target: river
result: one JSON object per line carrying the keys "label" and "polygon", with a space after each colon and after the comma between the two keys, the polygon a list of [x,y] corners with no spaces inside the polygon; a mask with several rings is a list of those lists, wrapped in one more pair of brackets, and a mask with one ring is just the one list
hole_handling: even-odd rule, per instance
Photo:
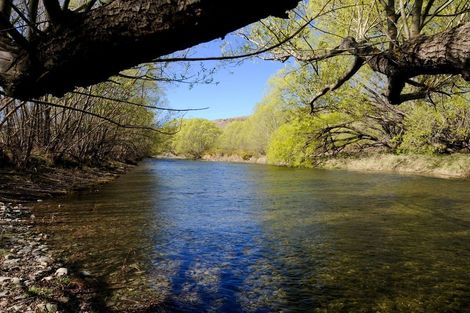
{"label": "river", "polygon": [[104,296],[107,303],[118,308],[134,303],[154,303],[171,312],[470,312],[470,185],[468,180],[446,180],[434,178],[324,170],[296,169],[261,165],[175,160],[147,160],[127,174],[97,191],[73,195],[69,198],[41,203],[34,209],[38,220],[55,222],[43,227],[43,231],[52,234],[50,244],[59,251],[66,251],[69,260],[104,280],[111,291]]}

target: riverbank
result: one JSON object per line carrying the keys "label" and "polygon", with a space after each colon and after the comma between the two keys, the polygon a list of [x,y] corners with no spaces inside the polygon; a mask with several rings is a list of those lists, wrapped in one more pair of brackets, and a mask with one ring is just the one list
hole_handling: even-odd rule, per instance
{"label": "riverbank", "polygon": [[220,162],[241,163],[262,164],[268,164],[267,157],[265,156],[252,156],[248,158],[244,158],[240,156],[236,155],[204,155],[201,160],[208,161]]}
{"label": "riverbank", "polygon": [[12,168],[0,168],[0,201],[6,203],[23,203],[52,198],[65,195],[71,192],[82,190],[91,190],[97,186],[111,181],[126,172],[132,166],[124,163],[115,162],[106,164],[105,166],[97,167],[64,168],[60,167],[45,167],[38,169],[31,169],[19,171]]}
{"label": "riverbank", "polygon": [[461,179],[470,178],[470,155],[459,154],[440,156],[414,155],[375,154],[375,155],[345,158],[336,158],[327,160],[318,166],[321,168],[328,169],[336,169],[352,171],[396,173],[410,175],[414,175],[434,177],[450,179]]}
{"label": "riverbank", "polygon": [[51,223],[55,221],[36,221],[35,217],[28,208],[19,203],[33,202],[66,195],[72,192],[83,190],[92,190],[105,183],[112,181],[129,170],[133,165],[115,162],[101,167],[62,168],[58,167],[48,167],[37,170],[21,171],[9,168],[0,168],[0,262],[1,266],[0,271],[0,312],[42,313],[51,312],[110,312],[101,299],[102,287],[102,282],[92,277],[89,273],[81,272],[79,265],[67,263],[65,254],[63,261],[56,253],[51,251],[47,244],[47,235],[38,232],[35,227],[37,223]]}
{"label": "riverbank", "polygon": [[[451,179],[463,179],[470,178],[470,155],[460,154],[436,156],[418,155],[371,154],[351,157],[335,158],[325,160],[314,167],[319,168],[333,170],[344,170],[353,171],[372,172],[395,173],[409,175],[413,175]],[[219,155],[212,154],[204,155],[200,160],[215,162],[245,163],[260,164],[266,164],[278,166],[286,166],[282,164],[274,164],[269,162],[265,156],[245,158],[237,155]],[[164,158],[185,159],[185,157],[169,155],[156,157]]]}
{"label": "riverbank", "polygon": [[74,272],[72,268],[67,266],[50,251],[46,243],[47,235],[35,232],[35,218],[30,211],[21,205],[16,206],[0,203],[0,223],[1,227],[0,240],[0,289],[0,312],[15,312],[28,313],[39,312],[43,313],[50,312],[98,312],[95,308],[96,302],[93,298],[95,293],[94,288],[96,283],[84,273]]}

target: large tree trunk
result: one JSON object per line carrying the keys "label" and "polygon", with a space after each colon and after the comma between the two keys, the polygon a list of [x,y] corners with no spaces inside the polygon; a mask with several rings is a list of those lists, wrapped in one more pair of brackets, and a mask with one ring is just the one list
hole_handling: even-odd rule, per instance
{"label": "large tree trunk", "polygon": [[387,96],[392,104],[399,104],[405,101],[415,98],[420,98],[421,93],[410,94],[406,95],[401,94],[407,80],[416,76],[423,75],[431,75],[448,74],[461,75],[465,80],[470,81],[470,21],[459,26],[433,36],[421,36],[401,46],[395,51],[385,53],[381,53],[375,56],[367,58],[367,63],[376,71],[386,75],[389,79],[389,83],[387,91]]}
{"label": "large tree trunk", "polygon": [[456,27],[431,36],[420,36],[402,45],[390,50],[382,51],[370,45],[359,43],[350,37],[346,38],[339,47],[330,52],[329,57],[347,52],[355,56],[359,66],[353,67],[351,71],[331,89],[336,89],[359,70],[360,66],[365,63],[375,71],[387,76],[389,82],[387,88],[386,96],[392,104],[399,104],[405,101],[424,98],[429,91],[424,89],[412,94],[402,94],[402,90],[407,82],[413,83],[409,79],[421,75],[435,75],[444,74],[461,75],[465,80],[470,81],[470,21]]}
{"label": "large tree trunk", "polygon": [[48,94],[60,96],[78,86],[86,86],[103,81],[123,70],[154,59],[161,56],[221,37],[232,31],[271,15],[284,17],[286,11],[295,7],[299,0],[231,0],[227,1],[213,0],[115,0],[109,4],[86,13],[73,13],[68,10],[50,17],[53,21],[45,33],[33,37],[28,44],[18,42],[4,34],[0,39],[0,85],[8,96],[25,99]]}

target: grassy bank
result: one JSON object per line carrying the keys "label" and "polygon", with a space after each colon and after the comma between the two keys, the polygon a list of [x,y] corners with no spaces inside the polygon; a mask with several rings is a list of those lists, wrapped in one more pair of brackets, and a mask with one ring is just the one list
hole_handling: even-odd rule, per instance
{"label": "grassy bank", "polygon": [[403,155],[381,154],[357,157],[329,159],[319,166],[322,168],[329,169],[338,169],[356,171],[389,172],[404,174],[428,176],[443,178],[470,178],[470,155],[459,154],[440,156],[416,155]]}
{"label": "grassy bank", "polygon": [[[434,156],[426,155],[404,155],[382,154],[372,154],[359,156],[328,159],[317,166],[317,168],[328,169],[337,169],[353,171],[376,172],[394,173],[456,179],[470,178],[470,155],[461,154]],[[237,155],[231,155],[209,154],[204,156],[200,159],[207,161],[239,163],[266,164],[283,166],[285,165],[270,163],[265,156],[251,157],[248,158]],[[175,156],[165,155],[160,158],[169,158],[186,159],[182,156]]]}
{"label": "grassy bank", "polygon": [[[260,164],[268,164],[266,156],[251,156],[249,157],[232,154],[233,155],[213,154],[204,154],[199,160],[215,162],[243,163]],[[178,155],[171,154],[169,153],[158,155],[153,158],[160,159],[171,159],[192,160],[196,160],[195,158]]]}
{"label": "grassy bank", "polygon": [[201,160],[210,161],[228,162],[239,163],[243,163],[262,164],[267,164],[267,160],[266,156],[258,156],[244,157],[237,155],[204,155]]}

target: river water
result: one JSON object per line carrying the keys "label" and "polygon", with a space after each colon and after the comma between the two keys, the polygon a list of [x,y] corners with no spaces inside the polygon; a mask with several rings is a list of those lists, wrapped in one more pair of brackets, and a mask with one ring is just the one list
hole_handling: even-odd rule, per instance
{"label": "river water", "polygon": [[53,235],[50,244],[57,250],[66,251],[70,262],[74,262],[105,282],[110,291],[104,296],[107,303],[117,308],[136,303],[148,303],[172,312],[470,312],[470,185],[468,180],[452,180],[383,174],[368,174],[352,172],[286,168],[258,165],[172,160],[148,160],[111,184],[103,186],[99,191],[41,204],[35,209],[37,218],[45,222],[54,221],[43,230]]}

